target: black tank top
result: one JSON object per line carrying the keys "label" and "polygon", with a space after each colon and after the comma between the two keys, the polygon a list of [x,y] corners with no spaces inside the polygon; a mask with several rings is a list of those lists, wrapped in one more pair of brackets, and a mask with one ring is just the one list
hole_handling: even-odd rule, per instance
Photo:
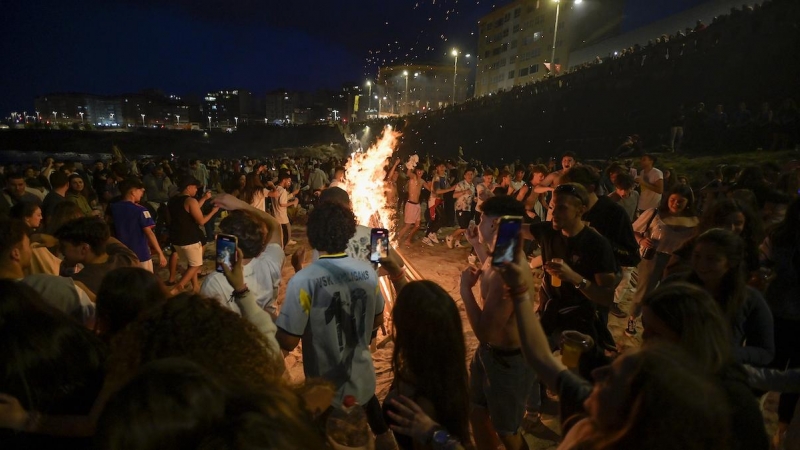
{"label": "black tank top", "polygon": [[170,223],[169,228],[170,240],[172,244],[181,246],[194,244],[203,241],[203,234],[198,225],[190,213],[186,211],[184,206],[185,200],[190,196],[186,195],[179,195],[172,198],[168,201],[168,207],[170,215]]}

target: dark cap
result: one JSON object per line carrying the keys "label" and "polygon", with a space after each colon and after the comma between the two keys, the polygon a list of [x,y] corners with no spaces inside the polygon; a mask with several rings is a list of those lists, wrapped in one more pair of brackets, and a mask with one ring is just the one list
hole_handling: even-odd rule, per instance
{"label": "dark cap", "polygon": [[188,175],[189,176],[184,176],[179,179],[178,185],[178,189],[181,191],[185,190],[189,186],[193,185],[198,187],[203,184],[196,178],[194,176]]}
{"label": "dark cap", "polygon": [[320,194],[319,201],[322,202],[334,202],[350,206],[350,198],[348,193],[344,190],[338,187],[332,187],[323,190]]}

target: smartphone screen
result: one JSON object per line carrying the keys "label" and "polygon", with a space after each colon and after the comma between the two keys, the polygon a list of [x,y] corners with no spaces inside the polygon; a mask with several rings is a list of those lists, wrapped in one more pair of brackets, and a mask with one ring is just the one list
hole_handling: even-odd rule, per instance
{"label": "smartphone screen", "polygon": [[381,228],[373,228],[371,231],[371,238],[370,242],[371,244],[370,261],[374,263],[378,263],[380,258],[387,258],[389,253],[389,234],[387,229]]}
{"label": "smartphone screen", "polygon": [[237,237],[235,236],[223,234],[218,234],[216,240],[216,270],[222,274],[223,270],[222,264],[225,264],[230,270],[236,261],[237,251]]}
{"label": "smartphone screen", "polygon": [[508,262],[513,262],[517,250],[520,243],[520,231],[522,223],[522,217],[518,216],[503,216],[500,220],[494,246],[494,250],[492,256],[492,266],[500,266]]}

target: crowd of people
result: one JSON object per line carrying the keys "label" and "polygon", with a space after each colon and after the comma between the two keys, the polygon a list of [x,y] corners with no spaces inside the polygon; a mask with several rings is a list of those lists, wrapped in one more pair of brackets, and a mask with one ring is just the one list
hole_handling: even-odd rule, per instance
{"label": "crowd of people", "polygon": [[[457,301],[433,280],[410,280],[394,252],[377,266],[369,261],[369,228],[355,222],[344,162],[336,159],[200,160],[153,159],[98,161],[92,166],[49,159],[40,165],[2,168],[4,191],[0,202],[0,361],[0,438],[4,448],[85,447],[138,449],[161,448],[338,448],[340,435],[366,434],[376,448],[529,449],[526,435],[541,426],[542,393],[549,389],[559,395],[562,449],[661,448],[766,449],[771,446],[757,398],[768,390],[781,392],[775,444],[787,449],[800,444],[797,324],[800,319],[800,205],[797,168],[719,166],[695,183],[671,169],[660,169],[656,154],[596,167],[567,152],[558,160],[490,166],[479,161],[387,160],[385,186],[389,204],[396,209],[396,245],[453,252],[453,262],[465,265],[460,281],[460,300],[478,344],[470,361]],[[385,400],[378,399],[371,347],[386,318],[391,318],[393,382]],[[499,228],[505,217],[522,218],[509,263],[491,263]],[[216,234],[235,237],[235,250],[206,274],[206,249]],[[355,404],[364,411],[367,429],[332,429],[330,418]],[[641,349],[624,350],[609,328],[609,315],[628,320],[625,335],[642,338]],[[287,377],[284,357],[301,345],[306,382],[293,385]],[[584,344],[577,362],[566,359],[565,332],[579,333]],[[307,263],[291,227],[300,220],[313,255]],[[385,277],[397,294],[389,310],[379,277]],[[472,248],[465,262],[453,249],[458,247]],[[295,273],[285,276],[288,254]]]}

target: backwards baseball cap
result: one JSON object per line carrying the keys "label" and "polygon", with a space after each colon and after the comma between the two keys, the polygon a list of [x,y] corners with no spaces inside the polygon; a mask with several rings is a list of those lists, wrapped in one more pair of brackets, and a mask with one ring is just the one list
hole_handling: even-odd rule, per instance
{"label": "backwards baseball cap", "polygon": [[202,184],[198,179],[191,175],[187,175],[180,178],[178,184],[178,189],[181,191],[192,185],[200,187]]}

